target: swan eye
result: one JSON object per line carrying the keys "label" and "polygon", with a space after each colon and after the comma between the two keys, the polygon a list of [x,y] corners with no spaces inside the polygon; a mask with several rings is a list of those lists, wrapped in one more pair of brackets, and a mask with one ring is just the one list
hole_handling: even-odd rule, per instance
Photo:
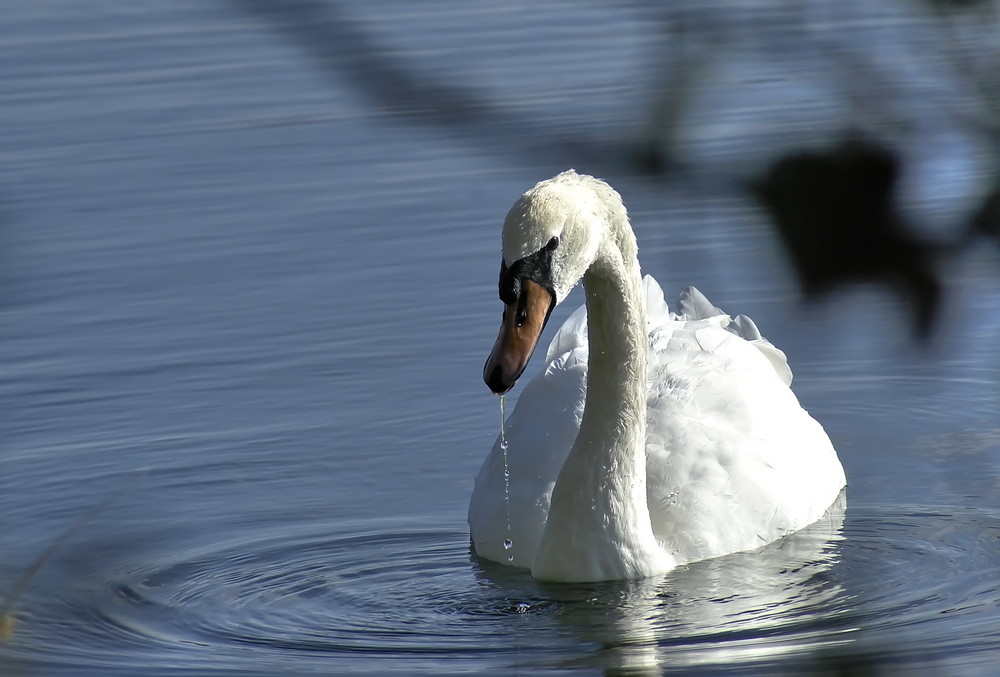
{"label": "swan eye", "polygon": [[545,247],[545,251],[553,251],[559,244],[559,236],[553,236],[548,242]]}

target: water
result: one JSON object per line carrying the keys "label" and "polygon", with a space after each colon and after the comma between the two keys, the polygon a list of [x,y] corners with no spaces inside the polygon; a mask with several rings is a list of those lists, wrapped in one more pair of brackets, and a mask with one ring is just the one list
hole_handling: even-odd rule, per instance
{"label": "water", "polygon": [[500,448],[503,452],[504,474],[504,496],[506,515],[506,532],[507,536],[504,540],[503,545],[505,550],[511,551],[508,555],[508,561],[513,562],[514,554],[512,551],[513,546],[513,542],[510,536],[511,527],[510,508],[510,477],[508,451],[508,445],[505,427],[506,423],[505,404],[505,395],[500,395],[500,431],[499,435],[500,439]]}
{"label": "water", "polygon": [[[23,4],[8,11],[0,31],[4,133],[0,139],[0,355],[0,407],[4,413],[0,499],[0,593],[10,590],[46,549],[96,505],[103,509],[61,542],[16,602],[14,631],[0,645],[0,673],[16,675],[239,675],[463,672],[547,674],[706,669],[715,672],[797,673],[820,666],[988,675],[1000,658],[1000,463],[997,256],[991,248],[967,252],[947,265],[950,296],[936,343],[916,348],[893,296],[869,289],[846,290],[820,309],[804,307],[761,217],[726,182],[778,135],[835,133],[843,111],[835,105],[778,106],[830,93],[813,69],[745,55],[719,65],[678,140],[693,173],[666,180],[640,178],[624,163],[623,141],[638,125],[658,36],[640,13],[604,5],[453,3],[290,3],[286,15],[255,2],[190,2],[137,7],[112,2]],[[791,358],[797,395],[833,437],[848,473],[847,503],[811,529],[762,551],[694,564],[646,582],[550,586],[470,554],[465,514],[475,472],[496,438],[495,403],[480,376],[502,312],[495,289],[500,219],[521,190],[570,164],[606,176],[623,192],[634,220],[645,268],[670,291],[694,282],[721,307],[748,314]],[[983,162],[966,130],[949,128],[913,153],[918,170],[905,180],[921,225],[933,231],[963,211]],[[364,61],[379,44],[420,73],[441,73],[441,79],[379,88],[395,64]],[[487,95],[450,101],[465,113],[447,119],[440,101],[474,86]],[[555,326],[583,300],[578,293],[552,315]]]}

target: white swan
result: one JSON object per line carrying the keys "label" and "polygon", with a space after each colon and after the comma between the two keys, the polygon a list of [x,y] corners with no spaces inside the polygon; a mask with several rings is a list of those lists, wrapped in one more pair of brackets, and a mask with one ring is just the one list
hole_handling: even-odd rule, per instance
{"label": "white swan", "polygon": [[783,353],[762,338],[749,317],[730,318],[692,287],[681,296],[679,314],[670,313],[655,280],[641,277],[635,238],[619,194],[603,181],[570,170],[538,184],[522,196],[509,211],[503,227],[500,296],[506,307],[499,336],[483,371],[486,382],[496,394],[508,392],[523,371],[551,311],[582,277],[587,303],[567,320],[549,345],[544,370],[525,387],[507,423],[510,504],[505,501],[504,462],[498,440],[479,471],[469,509],[471,536],[478,555],[529,569],[535,578],[563,581],[634,579],[664,572],[684,563],[760,547],[815,522],[838,497],[846,482],[842,466],[825,431],[800,405],[789,387],[792,377]]}

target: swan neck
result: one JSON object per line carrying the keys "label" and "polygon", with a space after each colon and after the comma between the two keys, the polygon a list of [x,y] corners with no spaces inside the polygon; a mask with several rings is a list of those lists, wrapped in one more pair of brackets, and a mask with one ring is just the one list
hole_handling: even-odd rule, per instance
{"label": "swan neck", "polygon": [[[582,580],[635,578],[648,575],[662,556],[652,533],[646,495],[646,366],[648,347],[644,296],[638,261],[634,254],[627,256],[612,236],[602,246],[602,252],[583,278],[588,312],[589,355],[586,400],[580,430],[553,488],[552,505],[533,570],[535,576]],[[634,249],[634,236],[628,231]]]}
{"label": "swan neck", "polygon": [[641,280],[636,263],[633,270],[622,270],[620,277],[589,271],[584,279],[588,317],[589,357],[587,382],[588,392],[580,434],[608,436],[605,448],[608,455],[623,454],[629,460],[639,461],[639,456],[644,454],[644,444],[638,444],[636,449],[622,449],[621,432],[634,431],[644,441],[646,397],[646,365],[648,346],[646,331],[646,309],[641,297]]}

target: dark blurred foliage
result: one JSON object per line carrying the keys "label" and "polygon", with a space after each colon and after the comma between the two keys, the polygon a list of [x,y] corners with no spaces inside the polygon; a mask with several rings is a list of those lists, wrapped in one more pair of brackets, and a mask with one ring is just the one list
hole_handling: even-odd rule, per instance
{"label": "dark blurred foliage", "polygon": [[888,149],[866,141],[850,140],[825,153],[793,153],[777,161],[765,176],[752,184],[751,189],[769,212],[808,298],[821,295],[841,285],[854,282],[888,283],[898,290],[914,309],[916,332],[925,337],[932,328],[941,294],[941,286],[932,261],[934,254],[932,246],[915,238],[906,227],[895,203],[894,191],[900,170],[898,158]]}
{"label": "dark blurred foliage", "polygon": [[971,221],[971,228],[974,234],[981,234],[996,239],[1000,244],[1000,182],[993,187],[986,197],[980,209],[976,212]]}
{"label": "dark blurred foliage", "polygon": [[[834,74],[843,99],[857,119],[868,123],[863,132],[848,127],[842,131],[848,140],[834,143],[820,129],[807,148],[777,152],[767,168],[756,177],[738,179],[765,211],[808,300],[817,300],[832,291],[850,284],[873,284],[890,287],[911,311],[915,337],[926,338],[933,332],[947,287],[940,274],[940,262],[961,253],[961,247],[975,246],[982,235],[1000,242],[1000,178],[980,198],[979,206],[964,216],[953,216],[954,223],[935,239],[919,236],[903,215],[908,212],[896,190],[900,177],[913,168],[906,165],[907,150],[924,142],[919,134],[949,126],[960,128],[984,149],[1000,149],[1000,40],[971,40],[969,26],[997,26],[1000,8],[987,0],[925,0],[881,8],[877,21],[886,21],[885,38],[898,40],[907,33],[926,51],[913,53],[914,65],[934,72],[939,85],[924,86],[924,91],[909,91],[871,54],[883,47],[847,35],[854,18],[850,6],[829,14],[821,21],[844,21],[840,31],[810,27],[807,2],[770,6],[775,15],[765,22],[735,11],[733,16],[706,20],[702,10],[725,2],[690,5],[662,21],[663,42],[673,44],[673,72],[665,73],[651,106],[654,123],[643,144],[633,151],[634,168],[645,174],[672,176],[678,172],[672,141],[697,77],[704,71],[712,49],[743,41],[759,51],[761,41],[772,40],[774,53],[797,54],[821,78]],[[925,50],[932,33],[935,50]],[[992,172],[1000,158],[990,157]]]}
{"label": "dark blurred foliage", "polygon": [[[812,48],[816,60],[838,70],[844,99],[864,117],[878,117],[890,107],[894,92],[891,77],[840,42],[823,38],[823,31],[809,32],[808,5],[789,3],[747,8],[723,3],[681,3],[664,7],[645,2],[622,8],[647,13],[652,31],[661,34],[663,50],[657,82],[650,85],[648,126],[638,142],[626,148],[609,141],[581,137],[495,105],[489,96],[473,87],[450,86],[394,56],[338,3],[315,0],[231,0],[238,8],[297,44],[329,75],[350,80],[375,108],[410,123],[460,129],[479,144],[529,156],[544,162],[598,174],[630,172],[661,177],[665,181],[686,180],[684,167],[675,159],[673,144],[687,108],[715,52],[728,42],[747,42],[755,49]],[[889,285],[912,310],[915,335],[925,337],[932,331],[945,288],[936,271],[935,259],[954,248],[954,243],[922,241],[904,222],[895,189],[898,177],[907,170],[899,154],[865,130],[870,140],[845,142],[825,151],[795,150],[775,159],[764,175],[750,181],[752,195],[766,210],[794,268],[806,298],[813,299],[849,283]],[[903,11],[918,33],[930,25],[949,47],[939,56],[963,87],[979,92],[979,110],[973,114],[941,93],[941,114],[953,116],[960,124],[975,127],[987,148],[1000,145],[1000,82],[994,75],[1000,51],[992,44],[969,48],[958,21],[996,20],[994,6],[984,0],[914,0],[911,5],[885,9],[886,16]],[[1000,240],[1000,184],[989,193],[967,224],[955,224],[955,232],[984,234]],[[747,185],[747,177],[720,177],[718,189],[726,190],[725,182]]]}
{"label": "dark blurred foliage", "polygon": [[[933,33],[939,50],[915,56],[940,69],[946,80],[917,96],[928,110],[900,109],[910,105],[913,97],[873,60],[866,60],[864,43],[858,49],[844,48],[852,42],[842,34],[833,39],[807,30],[806,3],[788,3],[770,27],[751,39],[751,43],[774,35],[777,50],[782,39],[775,34],[800,32],[799,41],[812,40],[808,63],[822,64],[837,73],[844,99],[860,119],[879,121],[861,133],[846,129],[848,139],[831,145],[819,137],[817,146],[779,154],[760,175],[743,182],[751,196],[763,207],[784,247],[806,299],[816,299],[847,284],[888,285],[911,310],[915,336],[926,339],[933,331],[947,286],[940,277],[940,262],[986,236],[1000,242],[1000,179],[996,179],[967,217],[958,216],[947,234],[935,240],[918,236],[906,221],[896,186],[906,170],[906,145],[923,143],[913,131],[942,123],[960,127],[987,149],[1000,149],[1000,41],[970,41],[969,25],[998,25],[1000,7],[986,0],[926,0],[884,9],[884,17],[916,35]],[[705,56],[691,58],[700,48],[690,46],[707,40],[687,18],[674,18],[664,37],[681,44],[680,71],[663,76],[667,83],[653,103],[654,116],[662,123],[632,157],[640,172],[655,174],[676,171],[669,136],[681,117],[691,86],[691,74],[700,71]],[[733,40],[745,28],[715,29],[709,40]],[[965,101],[954,92],[971,92]],[[926,125],[921,117],[939,117]],[[988,158],[995,172],[998,158]],[[843,19],[852,11],[845,7]]]}

